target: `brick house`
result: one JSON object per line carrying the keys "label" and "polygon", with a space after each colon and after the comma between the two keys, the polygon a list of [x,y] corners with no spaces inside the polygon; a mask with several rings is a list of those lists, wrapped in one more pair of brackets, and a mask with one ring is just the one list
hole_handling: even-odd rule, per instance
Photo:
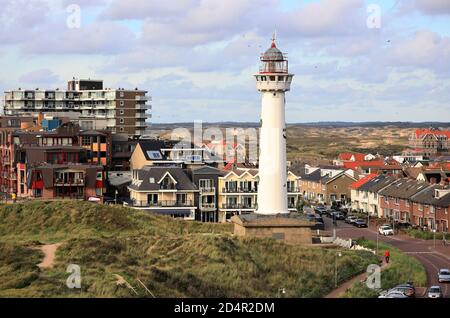
{"label": "brick house", "polygon": [[386,187],[379,192],[379,205],[382,212],[382,217],[389,218],[401,223],[412,223],[412,202],[410,201],[410,197],[428,187],[430,184],[423,182],[419,182],[415,180],[401,178],[397,180]]}
{"label": "brick house", "polygon": [[439,185],[435,184],[430,186],[411,197],[413,219],[412,217],[413,224],[422,227],[420,228],[426,227],[429,229],[435,229],[441,232],[448,232],[450,220],[450,188],[447,186]]}
{"label": "brick house", "polygon": [[103,167],[97,165],[69,164],[47,164],[36,166],[28,171],[26,182],[26,195],[31,198],[54,199],[75,199],[103,202]]}

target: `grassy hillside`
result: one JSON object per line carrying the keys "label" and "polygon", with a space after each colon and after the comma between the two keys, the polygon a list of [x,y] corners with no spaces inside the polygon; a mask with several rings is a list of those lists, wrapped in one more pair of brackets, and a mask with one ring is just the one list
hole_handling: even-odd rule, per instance
{"label": "grassy hillside", "polygon": [[[279,288],[285,288],[288,297],[320,297],[333,289],[335,250],[289,246],[270,239],[233,238],[231,225],[205,224],[175,220],[134,211],[121,207],[109,207],[83,202],[66,202],[35,202],[0,206],[0,275],[2,279],[0,286],[0,297],[152,297],[138,281],[138,279],[157,297],[276,297]],[[343,281],[364,270],[368,264],[377,262],[372,254],[365,252],[343,251],[344,256],[338,259],[339,280]],[[55,268],[41,270],[35,265],[42,260],[43,254],[35,245],[62,242],[62,246],[57,250]],[[69,264],[77,264],[81,267],[82,283],[81,290],[68,289],[65,284],[68,274],[65,270]],[[124,278],[134,289],[116,285],[119,276]]]}

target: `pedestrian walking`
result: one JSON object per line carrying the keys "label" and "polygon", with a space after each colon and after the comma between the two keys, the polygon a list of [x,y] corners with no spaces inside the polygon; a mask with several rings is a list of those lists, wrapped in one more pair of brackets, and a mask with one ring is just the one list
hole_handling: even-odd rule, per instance
{"label": "pedestrian walking", "polygon": [[390,258],[390,254],[389,250],[386,250],[384,255],[385,257],[386,264],[387,263],[389,263]]}

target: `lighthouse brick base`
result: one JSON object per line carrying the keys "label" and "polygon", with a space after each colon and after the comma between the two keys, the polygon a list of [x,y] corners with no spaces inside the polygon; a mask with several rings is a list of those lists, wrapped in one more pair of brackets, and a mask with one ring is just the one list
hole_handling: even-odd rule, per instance
{"label": "lighthouse brick base", "polygon": [[312,244],[312,229],[315,224],[311,222],[301,215],[297,213],[292,213],[273,215],[266,215],[253,213],[251,214],[241,215],[232,217],[231,221],[234,225],[234,234],[237,236],[243,236],[261,238],[271,238],[293,245],[305,245]]}

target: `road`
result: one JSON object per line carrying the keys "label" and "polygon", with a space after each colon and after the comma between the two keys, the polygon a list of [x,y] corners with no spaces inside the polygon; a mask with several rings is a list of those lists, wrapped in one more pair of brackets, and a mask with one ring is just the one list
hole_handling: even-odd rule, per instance
{"label": "road", "polygon": [[[440,285],[445,298],[450,298],[450,283],[443,283],[439,284],[437,274],[440,268],[450,268],[450,246],[443,247],[441,241],[436,241],[436,248],[434,248],[433,240],[429,241],[412,238],[402,234],[398,235],[386,237],[378,235],[379,241],[390,244],[398,248],[404,252],[414,257],[422,263],[427,273],[428,287],[435,285]],[[375,241],[377,240],[377,229],[373,223],[367,228],[357,228],[352,225],[347,224],[343,221],[337,221],[336,232],[337,236],[344,238],[350,238],[354,239],[362,237]],[[334,227],[330,218],[324,216],[326,233],[331,234]]]}

